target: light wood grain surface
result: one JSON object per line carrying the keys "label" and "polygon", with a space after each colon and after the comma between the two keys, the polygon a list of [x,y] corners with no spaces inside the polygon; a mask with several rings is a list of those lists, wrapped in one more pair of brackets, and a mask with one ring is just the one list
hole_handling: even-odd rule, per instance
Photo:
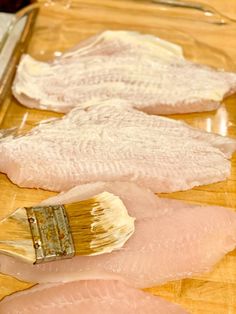
{"label": "light wood grain surface", "polygon": [[[164,10],[155,4],[148,4],[144,2],[133,1],[89,0],[75,0],[73,4],[74,10],[59,9],[48,7],[41,10],[33,36],[28,49],[29,53],[38,58],[44,60],[52,58],[55,51],[62,51],[76,44],[82,39],[104,29],[132,29],[155,34],[182,44],[185,49],[186,56],[194,60],[229,69],[236,69],[232,61],[236,58],[236,27],[232,24],[221,26],[206,23],[203,16],[196,12],[189,12],[187,17],[185,11],[177,12],[184,18],[176,18],[176,12]],[[210,274],[205,274],[196,278],[178,281],[157,287],[148,290],[169,300],[181,304],[192,313],[200,314],[207,313],[215,313],[219,314],[236,313],[236,251],[228,254],[213,270]],[[197,188],[189,191],[174,193],[162,196],[186,200],[192,202],[229,206],[234,210],[236,206],[236,156],[234,155],[232,162],[232,172],[230,177],[227,181]],[[182,119],[192,125],[208,131],[236,137],[236,97],[232,96],[226,100],[218,110],[213,112],[174,116],[173,118]],[[31,189],[21,189],[10,182],[5,175],[0,175],[0,218],[9,213],[19,206],[33,205],[55,193]],[[61,115],[53,113],[34,110],[30,110],[19,105],[12,97],[8,97],[0,109],[0,127],[5,128],[13,126],[20,126],[23,122],[27,129],[31,127],[38,121]],[[23,282],[2,274],[0,278],[0,298],[19,290],[25,289],[33,284]],[[236,1],[207,0],[208,2],[224,12],[233,15],[236,10]],[[214,47],[213,51],[209,46],[200,46],[192,39],[194,38]],[[216,49],[221,49],[233,59],[229,59]],[[198,23],[194,22],[196,18],[204,21]]]}
{"label": "light wood grain surface", "polygon": [[[214,8],[218,11],[231,18],[236,20],[236,1],[234,0],[204,0],[198,2],[206,4]],[[191,0],[187,0],[190,2],[195,3],[199,1]]]}

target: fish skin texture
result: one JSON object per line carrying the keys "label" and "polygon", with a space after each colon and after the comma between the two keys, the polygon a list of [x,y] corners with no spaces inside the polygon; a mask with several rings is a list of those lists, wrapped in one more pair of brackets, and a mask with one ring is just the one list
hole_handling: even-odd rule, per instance
{"label": "fish skin texture", "polygon": [[123,100],[113,100],[106,101],[99,105],[90,103],[85,109],[76,108],[61,119],[41,124],[24,136],[13,138],[9,136],[0,141],[0,172],[6,173],[11,181],[22,187],[39,188],[55,191],[65,191],[79,184],[100,181],[131,181],[150,188],[155,192],[170,192],[190,189],[195,186],[203,185],[225,180],[230,174],[230,163],[228,159],[236,149],[236,140],[209,133],[193,128],[182,122],[158,116],[150,115],[136,110],[131,107],[124,106]]}
{"label": "fish skin texture", "polygon": [[226,96],[236,92],[236,74],[217,70],[185,60],[182,51],[181,47],[151,35],[143,35],[135,32],[123,31],[106,31],[82,42],[72,50],[65,53],[50,62],[40,62],[27,55],[23,56],[19,65],[12,89],[14,95],[20,103],[28,107],[56,111],[66,113],[76,106],[83,107],[87,102],[92,100],[97,102],[113,98],[125,99],[137,109],[152,114],[170,114],[209,111],[218,108],[222,99]]}
{"label": "fish skin texture", "polygon": [[116,182],[108,183],[98,182],[76,187],[69,191],[44,201],[42,205],[69,203],[84,199],[103,191],[107,191],[118,195],[124,203],[130,215],[136,218],[134,235],[128,240],[121,250],[98,256],[77,256],[70,260],[57,261],[44,264],[31,265],[8,256],[0,255],[0,272],[12,275],[17,278],[32,282],[48,283],[58,281],[67,281],[101,279],[114,279],[123,281],[132,286],[138,288],[150,287],[155,285],[174,280],[191,277],[211,270],[212,266],[218,262],[226,253],[236,248],[236,214],[230,210],[222,207],[191,205],[180,201],[158,198],[151,191],[138,186],[132,183]]}
{"label": "fish skin texture", "polygon": [[0,314],[54,314],[87,314],[91,313],[98,314],[181,314],[188,314],[185,310],[178,305],[169,302],[137,289],[128,286],[118,281],[90,280],[92,281],[77,281],[68,283],[46,284],[36,286],[28,290],[23,291],[6,298],[0,304]]}

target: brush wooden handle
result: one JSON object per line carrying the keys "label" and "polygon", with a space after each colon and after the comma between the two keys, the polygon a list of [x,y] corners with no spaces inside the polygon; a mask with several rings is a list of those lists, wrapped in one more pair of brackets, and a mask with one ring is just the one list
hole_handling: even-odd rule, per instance
{"label": "brush wooden handle", "polygon": [[6,254],[11,256],[20,258],[28,262],[33,263],[35,262],[35,250],[33,246],[33,243],[27,215],[25,208],[18,208],[14,213],[0,221],[0,253]]}

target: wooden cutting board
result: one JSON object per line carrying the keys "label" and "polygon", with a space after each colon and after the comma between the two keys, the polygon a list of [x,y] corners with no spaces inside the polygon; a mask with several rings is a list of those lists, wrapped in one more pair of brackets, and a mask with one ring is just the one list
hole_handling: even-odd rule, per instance
{"label": "wooden cutting board", "polygon": [[[157,23],[157,17],[160,13],[159,9],[153,4],[148,5],[140,2],[118,1],[105,0],[97,2],[96,0],[79,0],[73,2],[76,8],[70,13],[69,20],[65,21],[61,11],[46,9],[42,10],[29,47],[28,52],[41,59],[52,57],[53,52],[68,48],[74,45],[80,40],[102,29],[108,28],[140,30],[146,32],[158,33],[159,26],[165,27],[166,20],[162,17]],[[153,288],[148,290],[169,300],[181,304],[192,313],[215,313],[219,314],[236,313],[236,252],[234,251],[225,256],[221,262],[216,265],[213,271],[209,274],[189,279],[174,282]],[[214,204],[236,208],[236,155],[232,160],[232,174],[227,181],[197,188],[184,192],[179,192],[161,196],[208,204]],[[194,126],[224,135],[236,137],[236,95],[227,99],[217,111],[206,113],[173,116],[173,118],[182,119]],[[214,28],[204,24],[197,25],[193,23],[177,20],[169,23],[172,27],[184,31],[198,39],[218,48],[220,39],[220,45],[231,57],[236,59],[236,43],[235,28],[230,25],[225,31],[224,27]],[[0,175],[0,218],[9,213],[19,206],[32,205],[56,193],[46,191],[19,188],[10,182],[5,175]],[[0,107],[0,129],[24,124],[28,127],[32,127],[38,121],[52,117],[60,116],[60,114],[35,110],[30,110],[19,105],[10,95]],[[9,276],[0,275],[0,299],[14,292],[27,288],[34,284],[22,282]],[[51,31],[50,33],[45,25],[50,25]],[[236,2],[232,3],[236,8]],[[75,27],[79,23],[80,27]]]}

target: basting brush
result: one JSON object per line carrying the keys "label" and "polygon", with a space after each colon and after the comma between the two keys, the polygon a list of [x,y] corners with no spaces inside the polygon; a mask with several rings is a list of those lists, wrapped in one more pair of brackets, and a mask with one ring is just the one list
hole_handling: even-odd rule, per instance
{"label": "basting brush", "polygon": [[121,248],[134,232],[134,218],[130,217],[123,203],[119,197],[107,192],[103,192],[89,199],[65,205],[25,207],[19,208],[0,222],[0,253],[20,258],[31,263],[39,263],[66,258],[70,258],[76,255],[96,255],[109,252]]}

